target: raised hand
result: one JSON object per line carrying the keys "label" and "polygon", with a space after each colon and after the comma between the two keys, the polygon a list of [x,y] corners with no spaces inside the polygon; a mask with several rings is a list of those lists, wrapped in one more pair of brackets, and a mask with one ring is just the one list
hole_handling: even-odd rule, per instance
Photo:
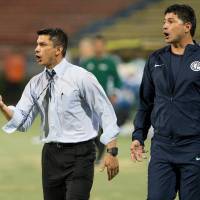
{"label": "raised hand", "polygon": [[13,115],[13,111],[3,102],[2,97],[0,94],[0,111],[2,111],[2,112],[8,121],[9,120],[11,119]]}
{"label": "raised hand", "polygon": [[2,99],[2,96],[0,94],[0,107],[1,109],[4,105],[4,103]]}

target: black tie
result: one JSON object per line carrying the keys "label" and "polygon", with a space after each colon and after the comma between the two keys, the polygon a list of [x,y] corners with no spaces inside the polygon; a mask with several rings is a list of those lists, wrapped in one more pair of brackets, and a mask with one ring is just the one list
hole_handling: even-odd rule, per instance
{"label": "black tie", "polygon": [[53,79],[56,74],[56,73],[53,69],[51,72],[47,70],[46,69],[46,73],[48,81],[48,86],[46,92],[46,94],[44,98],[43,104],[45,112],[45,126],[44,124],[45,137],[47,137],[49,133],[49,126],[48,115],[49,107],[49,103],[51,100],[52,95],[51,94],[52,90],[52,86],[54,79]]}
{"label": "black tie", "polygon": [[48,96],[48,99],[51,100],[52,94],[51,96],[52,89],[53,79],[56,74],[56,73],[53,69],[51,72],[47,70],[46,71],[48,82],[49,87],[48,85],[46,96]]}

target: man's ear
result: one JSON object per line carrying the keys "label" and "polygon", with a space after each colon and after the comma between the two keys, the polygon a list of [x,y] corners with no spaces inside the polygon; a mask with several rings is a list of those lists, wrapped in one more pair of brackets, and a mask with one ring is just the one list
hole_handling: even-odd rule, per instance
{"label": "man's ear", "polygon": [[62,55],[63,47],[61,46],[57,46],[56,49],[56,56],[60,55],[61,53]]}
{"label": "man's ear", "polygon": [[185,33],[191,32],[190,31],[192,27],[192,24],[190,22],[186,22],[185,25]]}

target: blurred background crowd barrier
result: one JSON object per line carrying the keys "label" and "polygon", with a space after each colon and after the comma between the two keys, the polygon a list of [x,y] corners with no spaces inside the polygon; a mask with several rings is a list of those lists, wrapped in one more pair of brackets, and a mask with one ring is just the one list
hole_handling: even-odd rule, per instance
{"label": "blurred background crowd barrier", "polygon": [[[59,27],[65,30],[69,37],[69,46],[67,55],[67,59],[74,64],[81,64],[80,60],[86,59],[93,56],[92,38],[96,35],[100,34],[106,38],[107,42],[106,46],[108,54],[112,56],[115,61],[117,66],[117,70],[122,81],[122,86],[117,96],[117,106],[129,110],[134,110],[138,102],[138,92],[144,66],[147,58],[150,53],[156,49],[162,47],[164,44],[162,37],[163,12],[167,5],[174,4],[174,0],[100,0],[86,1],[76,0],[71,1],[65,0],[52,1],[44,0],[0,0],[0,88],[0,92],[8,104],[15,104],[19,98],[27,81],[35,74],[43,69],[35,63],[34,50],[37,38],[36,31],[43,28],[50,27]],[[189,3],[196,11],[199,19],[198,10],[200,4],[200,0],[191,0],[189,1],[179,0],[175,3]],[[198,25],[195,38],[198,42],[200,35],[199,27]]]}

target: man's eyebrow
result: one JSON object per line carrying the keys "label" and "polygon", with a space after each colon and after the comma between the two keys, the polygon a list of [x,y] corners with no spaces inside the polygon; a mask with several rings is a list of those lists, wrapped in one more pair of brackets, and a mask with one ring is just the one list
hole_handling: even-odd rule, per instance
{"label": "man's eyebrow", "polygon": [[176,20],[172,17],[168,17],[170,18],[166,18],[163,20]]}
{"label": "man's eyebrow", "polygon": [[41,44],[47,44],[47,43],[43,41],[39,41],[36,43]]}

